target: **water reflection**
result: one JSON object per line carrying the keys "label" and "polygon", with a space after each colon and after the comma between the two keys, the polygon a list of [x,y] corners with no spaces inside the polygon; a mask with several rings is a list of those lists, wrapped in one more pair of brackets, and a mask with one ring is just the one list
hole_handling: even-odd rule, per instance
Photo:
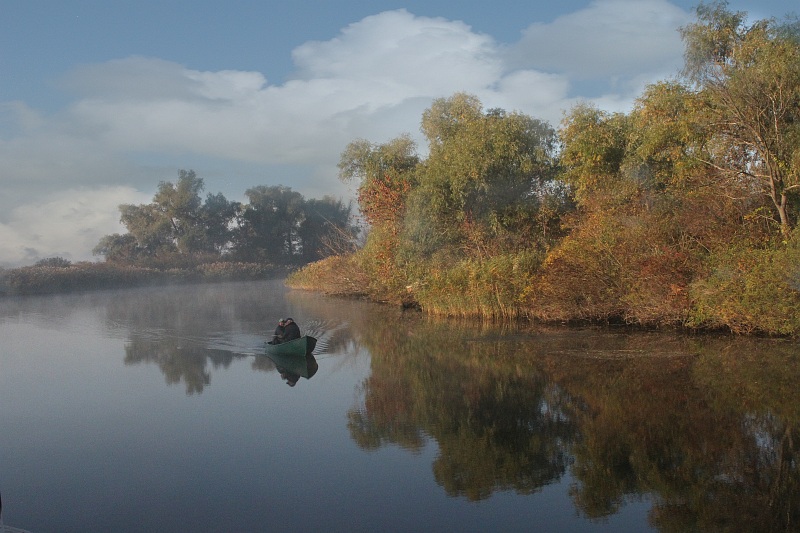
{"label": "water reflection", "polygon": [[164,375],[167,384],[185,384],[187,394],[201,393],[211,382],[211,373],[208,369],[209,362],[214,369],[228,368],[235,357],[241,358],[245,355],[235,355],[228,351],[210,349],[202,346],[185,345],[177,339],[167,338],[158,340],[151,340],[133,339],[125,347],[124,364],[131,365],[146,363],[155,363]]}
{"label": "water reflection", "polygon": [[248,292],[233,283],[198,287],[178,287],[128,293],[125,297],[111,300],[106,309],[106,320],[110,323],[124,325],[128,332],[124,361],[126,365],[153,363],[159,366],[168,384],[184,383],[187,394],[201,393],[211,382],[212,370],[228,368],[234,360],[250,356],[261,349],[267,316],[264,298],[280,290],[280,286],[253,285]]}
{"label": "water reflection", "polygon": [[[113,299],[106,308],[106,319],[109,324],[122,325],[128,330],[124,361],[126,365],[152,363],[157,365],[170,385],[183,383],[189,395],[202,393],[205,387],[210,385],[213,371],[228,368],[235,360],[255,356],[252,366],[254,370],[278,374],[288,385],[295,386],[300,377],[308,379],[316,372],[318,365],[313,355],[301,360],[276,360],[265,355],[264,344],[274,316],[285,312],[282,302],[287,291],[280,280],[269,283],[204,285],[197,287],[177,287],[126,294],[125,298]],[[311,332],[325,338],[325,345],[331,342],[338,347],[337,325],[318,319],[311,318],[303,325],[304,333]]]}
{"label": "water reflection", "polygon": [[289,386],[294,387],[301,378],[310,379],[315,375],[319,368],[318,362],[313,354],[309,353],[302,357],[291,355],[268,354],[264,357],[258,357],[252,367],[261,369],[270,367],[265,362],[269,361],[273,368],[277,370],[280,376]]}
{"label": "water reflection", "polygon": [[540,330],[525,334],[415,320],[368,321],[358,327],[360,341],[372,355],[372,374],[361,384],[362,400],[347,413],[352,438],[365,450],[395,444],[415,453],[431,440],[439,447],[432,467],[436,480],[448,494],[478,501],[500,491],[532,493],[568,474],[575,480],[570,492],[574,504],[586,518],[602,519],[615,513],[628,502],[647,498],[654,502],[648,518],[653,526],[666,531],[712,531],[717,530],[782,531],[800,528],[800,476],[798,472],[800,367],[797,343],[787,342],[638,333],[628,335],[589,331]]}
{"label": "water reflection", "polygon": [[[124,294],[89,295],[86,306],[66,297],[57,306],[54,298],[6,301],[0,310],[2,321],[41,316],[42,324],[65,323],[58,331],[103,325],[104,333],[124,340],[124,364],[154,363],[170,384],[183,384],[188,394],[201,394],[219,369],[227,369],[243,358],[250,358],[253,371],[269,373],[289,384],[327,374],[353,354],[369,354],[369,375],[358,374],[357,400],[324,419],[339,424],[345,441],[369,451],[392,447],[419,458],[432,448],[437,452],[429,467],[440,493],[459,500],[484,501],[499,493],[533,494],[557,483],[570,483],[568,511],[599,522],[620,513],[630,502],[647,501],[650,526],[663,531],[783,531],[800,529],[800,477],[797,458],[800,444],[800,352],[797,342],[653,333],[515,327],[434,321],[412,312],[285,290],[280,282],[134,291]],[[320,337],[316,356],[292,363],[271,360],[261,349],[275,318],[290,314],[302,321],[305,333]],[[267,423],[262,420],[219,432],[237,439]],[[328,400],[308,394],[309,413]],[[284,432],[254,437],[258,449],[267,438],[285,438]],[[331,379],[324,387],[300,387],[300,391],[330,393]],[[346,432],[337,415],[348,407]],[[297,441],[285,440],[279,449],[297,449]],[[345,396],[348,403],[353,381],[345,381]],[[323,441],[325,437],[303,433],[309,441]],[[284,489],[271,487],[258,493],[278,493]],[[276,390],[289,391],[270,376]],[[529,500],[519,500],[514,509],[520,510]],[[234,472],[235,486],[245,474]],[[356,462],[353,470],[368,471]],[[250,456],[243,463],[252,469]]]}

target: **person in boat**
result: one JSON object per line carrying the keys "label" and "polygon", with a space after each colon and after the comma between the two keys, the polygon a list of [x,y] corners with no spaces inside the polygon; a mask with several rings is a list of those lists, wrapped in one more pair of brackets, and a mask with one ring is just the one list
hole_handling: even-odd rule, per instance
{"label": "person in boat", "polygon": [[273,339],[268,344],[278,344],[283,342],[285,333],[285,326],[286,322],[282,317],[279,321],[277,326],[273,335]]}
{"label": "person in boat", "polygon": [[287,342],[291,340],[298,339],[301,337],[299,326],[294,322],[292,318],[287,318],[285,322],[283,339],[282,342]]}

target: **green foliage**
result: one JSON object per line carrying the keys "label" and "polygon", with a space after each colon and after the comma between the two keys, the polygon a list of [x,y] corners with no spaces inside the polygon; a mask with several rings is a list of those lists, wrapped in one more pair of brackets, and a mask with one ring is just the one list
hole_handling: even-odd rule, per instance
{"label": "green foliage", "polygon": [[257,186],[245,191],[250,203],[242,207],[238,226],[233,233],[231,249],[232,256],[248,261],[262,261],[285,265],[304,264],[347,249],[358,234],[358,228],[350,223],[350,206],[330,197],[307,200],[299,193],[286,186]]}
{"label": "green foliage", "polygon": [[[528,231],[537,224],[538,211],[542,198],[559,190],[551,186],[555,169],[555,133],[549,125],[521,114],[494,109],[484,113],[477,98],[464,94],[457,94],[448,99],[437,99],[423,115],[422,128],[429,140],[430,156],[418,169],[418,185],[412,192],[408,203],[414,205],[415,212],[408,220],[406,239],[418,255],[430,254],[433,247],[447,246],[463,252],[462,256],[496,254],[516,247],[536,245],[526,238],[519,241],[508,236]],[[430,233],[436,237],[431,243]]]}
{"label": "green foliage", "polygon": [[564,120],[560,133],[564,148],[561,155],[561,163],[563,170],[559,177],[571,186],[579,204],[585,204],[598,196],[613,198],[618,190],[621,179],[620,171],[626,154],[630,125],[628,118],[620,114],[608,114],[588,105],[582,104],[575,107]]}
{"label": "green foliage", "polygon": [[747,26],[745,13],[728,11],[726,3],[718,2],[709,5],[701,4],[697,9],[698,21],[682,29],[687,48],[686,75],[695,84],[706,102],[707,122],[712,142],[708,143],[704,161],[728,181],[743,182],[769,199],[784,236],[788,234],[797,222],[796,204],[800,186],[800,144],[800,25],[780,25],[774,20],[761,20]]}
{"label": "green foliage", "polygon": [[161,182],[152,203],[140,205],[120,205],[121,220],[129,233],[103,236],[92,252],[96,255],[103,255],[108,262],[158,268],[188,268],[204,263],[235,260],[285,265],[307,263],[335,253],[351,250],[359,229],[350,222],[350,206],[329,197],[307,200],[300,194],[284,186],[257,186],[245,191],[250,203],[245,205],[227,200],[221,193],[208,195],[204,202],[200,197],[204,183],[194,172],[181,170],[177,183]]}
{"label": "green foliage", "polygon": [[249,201],[241,215],[241,221],[234,240],[234,255],[246,260],[269,261],[282,264],[290,263],[295,251],[293,245],[296,238],[296,229],[303,216],[303,198],[301,194],[285,186],[262,186],[249,188],[245,193]]}
{"label": "green foliage", "polygon": [[151,204],[138,205],[120,205],[120,221],[126,226],[128,233],[124,235],[115,234],[103,237],[93,251],[97,255],[104,255],[109,261],[143,264],[162,262],[170,258],[214,254],[218,256],[224,251],[230,238],[230,227],[239,209],[238,203],[229,201],[221,194],[209,194],[205,204],[199,196],[204,187],[203,180],[192,171],[181,170],[177,183],[161,182]]}
{"label": "green foliage", "polygon": [[800,244],[796,235],[788,244],[777,244],[759,249],[746,246],[732,247],[709,257],[709,275],[693,284],[691,290],[693,305],[690,312],[689,325],[696,327],[729,329],[738,333],[760,333],[790,335],[800,331]]}
{"label": "green foliage", "polygon": [[429,143],[428,158],[416,160],[407,137],[377,147],[363,140],[350,143],[339,166],[344,179],[360,179],[359,206],[372,228],[365,247],[354,256],[368,280],[366,293],[375,299],[417,304],[430,313],[487,317],[525,316],[547,321],[612,321],[651,327],[678,326],[725,329],[745,333],[800,335],[796,237],[791,237],[800,209],[800,24],[763,20],[748,24],[746,14],[729,11],[725,2],[699,5],[696,21],[681,30],[687,48],[684,78],[648,86],[630,114],[608,113],[583,103],[568,112],[557,137],[549,126],[527,116],[495,109],[484,111],[477,97],[461,93],[435,100],[422,116],[421,128]]}

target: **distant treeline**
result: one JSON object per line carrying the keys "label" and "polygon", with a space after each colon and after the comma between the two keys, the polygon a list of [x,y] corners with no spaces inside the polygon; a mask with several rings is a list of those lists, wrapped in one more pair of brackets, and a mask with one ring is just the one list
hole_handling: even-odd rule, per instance
{"label": "distant treeline", "polygon": [[342,251],[342,246],[350,246],[359,229],[350,221],[351,206],[327,196],[322,199],[306,199],[299,193],[286,186],[258,186],[246,190],[248,204],[227,200],[221,193],[208,195],[204,202],[200,195],[204,188],[203,180],[192,171],[180,170],[177,182],[161,182],[152,202],[148,204],[120,206],[120,219],[128,233],[104,236],[94,250],[95,255],[103,255],[107,262],[157,268],[176,268],[214,262],[254,262],[285,266],[305,264]]}
{"label": "distant treeline", "polygon": [[548,321],[588,320],[654,327],[663,326],[727,330],[741,333],[800,335],[800,231],[797,227],[800,202],[800,21],[760,20],[748,25],[746,13],[729,11],[726,2],[699,5],[696,21],[682,28],[687,60],[681,78],[648,86],[630,113],[608,113],[583,103],[571,109],[558,130],[524,114],[484,108],[477,98],[463,93],[437,100],[422,114],[421,127],[430,148],[423,160],[407,135],[383,144],[354,140],[341,155],[340,178],[359,183],[359,208],[371,227],[363,249],[318,261],[289,276],[290,285],[417,306],[430,313],[490,318],[523,317]]}
{"label": "distant treeline", "polygon": [[31,266],[0,271],[0,295],[36,294],[181,282],[264,279],[285,275],[292,269],[327,256],[353,250],[359,229],[351,220],[351,206],[333,198],[309,199],[285,186],[257,186],[245,191],[249,203],[229,201],[221,194],[208,194],[204,202],[200,195],[204,187],[203,180],[192,171],[180,170],[177,182],[161,182],[151,204],[120,205],[120,219],[128,232],[103,236],[93,252],[105,258],[104,262],[71,262],[60,257],[46,258]]}

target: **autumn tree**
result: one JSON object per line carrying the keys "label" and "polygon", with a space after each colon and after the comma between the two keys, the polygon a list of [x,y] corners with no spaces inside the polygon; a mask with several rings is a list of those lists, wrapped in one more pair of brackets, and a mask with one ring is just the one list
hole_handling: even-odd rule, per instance
{"label": "autumn tree", "polygon": [[373,288],[379,299],[389,298],[388,293],[396,293],[405,283],[403,274],[398,271],[396,260],[399,238],[405,214],[408,195],[416,184],[416,172],[419,162],[415,144],[407,134],[383,144],[374,144],[362,139],[351,142],[342,153],[338,167],[340,179],[345,182],[357,181],[358,185],[358,203],[361,214],[370,226],[365,246],[359,256],[361,263],[375,284]]}
{"label": "autumn tree", "polygon": [[697,88],[706,105],[708,116],[708,127],[712,134],[705,163],[718,171],[725,179],[743,182],[767,197],[771,203],[782,234],[786,237],[797,222],[797,202],[800,191],[800,24],[780,24],[775,20],[760,20],[752,24],[746,24],[746,13],[728,11],[726,1],[697,6],[697,21],[682,28],[682,35],[686,45],[686,60],[685,75]]}

